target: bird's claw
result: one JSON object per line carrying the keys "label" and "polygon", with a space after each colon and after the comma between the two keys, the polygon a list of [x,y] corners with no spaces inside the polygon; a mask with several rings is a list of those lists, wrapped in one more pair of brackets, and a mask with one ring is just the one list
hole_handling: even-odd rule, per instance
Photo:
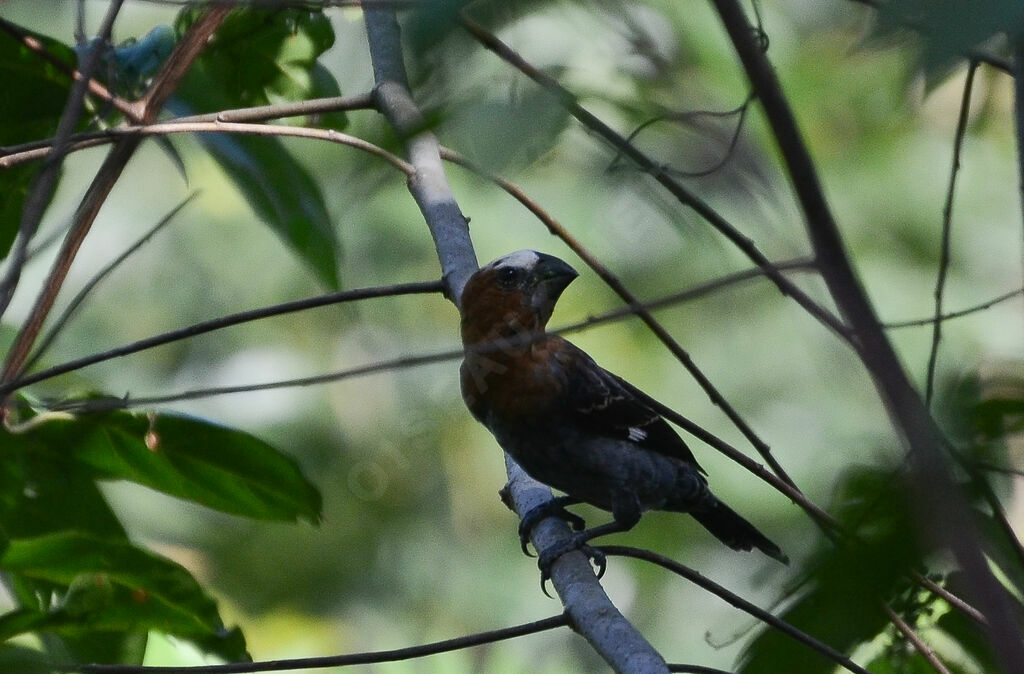
{"label": "bird's claw", "polygon": [[605,573],[607,564],[606,555],[601,551],[587,544],[588,538],[576,535],[547,547],[538,554],[538,567],[541,572],[541,587],[545,595],[551,596],[546,589],[546,583],[551,577],[551,566],[559,558],[568,552],[579,551],[587,555],[597,567],[597,578],[600,579]]}
{"label": "bird's claw", "polygon": [[523,516],[519,524],[518,532],[522,550],[525,555],[531,556],[527,548],[530,534],[535,526],[542,520],[552,516],[565,520],[574,531],[583,531],[585,527],[585,519],[567,510],[565,504],[557,499],[553,499],[530,510]]}

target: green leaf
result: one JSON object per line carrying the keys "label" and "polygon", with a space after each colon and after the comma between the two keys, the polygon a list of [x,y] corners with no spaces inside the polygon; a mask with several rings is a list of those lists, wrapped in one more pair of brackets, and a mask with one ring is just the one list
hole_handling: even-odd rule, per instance
{"label": "green leaf", "polygon": [[56,420],[41,424],[28,435],[41,441],[51,450],[68,453],[80,464],[88,467],[95,478],[129,480],[180,498],[228,513],[259,519],[293,521],[301,517],[313,523],[319,520],[321,500],[317,489],[305,479],[295,461],[254,436],[195,418],[165,414],[148,416],[117,412],[69,420]]}
{"label": "green leaf", "polygon": [[918,66],[925,74],[929,89],[946,77],[958,64],[966,59],[971,51],[988,43],[1002,35],[1014,36],[1019,33],[1024,22],[1024,5],[1016,0],[891,0],[877,6],[875,32],[877,37],[886,38],[907,30],[915,31],[922,38]]}
{"label": "green leaf", "polygon": [[65,446],[59,445],[51,448],[50,440],[31,433],[13,434],[0,427],[0,549],[11,538],[33,537],[69,529],[75,529],[109,537],[124,536],[125,532],[100,492],[90,471],[84,471]]}
{"label": "green leaf", "polygon": [[[838,547],[827,541],[812,563],[806,582],[801,584],[802,594],[782,613],[781,618],[843,653],[850,653],[858,644],[869,642],[886,629],[889,621],[880,604],[895,594],[906,574],[920,563],[921,553],[916,543],[912,518],[906,501],[901,476],[879,470],[861,469],[846,476],[836,514],[847,530],[855,532],[859,542]],[[772,630],[766,630],[744,651],[740,671],[746,674],[786,671],[791,674],[825,674],[834,671],[835,664],[792,639]]]}
{"label": "green leaf", "polygon": [[[10,538],[30,538],[42,535],[76,530],[110,538],[126,538],[125,532],[98,488],[89,470],[85,470],[65,451],[50,451],[46,443],[25,434],[10,434],[0,430],[0,529],[3,533],[0,549],[6,549]],[[68,633],[45,636],[42,640],[47,651],[62,660],[140,663],[145,648],[146,634],[105,632],[85,635]],[[53,599],[63,595],[67,588],[59,584],[11,572],[7,574],[10,589],[20,604],[31,614],[44,613],[54,608]]]}
{"label": "green leaf", "polygon": [[[3,122],[0,126],[0,146],[9,145],[51,137],[55,131],[70,90],[71,82],[69,77],[10,36],[4,35],[0,42],[0,116]],[[0,260],[7,256],[18,230],[24,200],[32,179],[39,167],[39,163],[30,163],[0,171],[0,181],[3,185],[0,195]],[[76,62],[75,54],[69,47],[57,41],[16,26],[18,31],[34,37],[52,54],[73,66]]]}
{"label": "green leaf", "polygon": [[333,224],[322,197],[319,185],[304,167],[292,157],[281,142],[274,138],[219,134],[199,134],[199,139],[245,197],[257,215],[296,252],[326,286],[335,289],[339,288],[338,267],[339,246]]}
{"label": "green leaf", "polygon": [[[229,14],[184,79],[169,107],[182,115],[316,97],[340,95],[336,79],[315,60],[334,43],[334,34],[329,21],[321,11],[286,9],[273,12],[238,9]],[[338,288],[339,242],[318,183],[277,139],[201,133],[199,139],[251,205],[257,216],[270,226],[330,288]],[[182,33],[197,15],[197,10],[186,10],[179,16],[177,28]],[[345,125],[344,115],[329,115],[321,120],[337,129]]]}
{"label": "green leaf", "polygon": [[53,671],[50,659],[44,654],[37,650],[20,646],[6,646],[0,646],[0,671],[9,672],[16,672],[20,674],[49,674]]}
{"label": "green leaf", "polygon": [[143,634],[152,628],[191,641],[228,660],[248,659],[243,638],[237,630],[226,630],[220,619],[216,604],[182,566],[138,548],[125,539],[110,539],[77,532],[68,532],[29,539],[13,540],[0,558],[0,569],[34,579],[68,587],[59,604],[49,611],[18,610],[0,618],[0,640],[28,631],[52,631],[58,634],[81,635],[106,632]]}

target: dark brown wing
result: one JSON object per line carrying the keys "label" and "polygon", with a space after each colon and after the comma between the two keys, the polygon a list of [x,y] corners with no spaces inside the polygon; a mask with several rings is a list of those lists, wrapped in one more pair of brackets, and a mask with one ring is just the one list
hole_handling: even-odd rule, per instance
{"label": "dark brown wing", "polygon": [[662,416],[631,391],[633,387],[617,376],[600,367],[591,357],[570,342],[562,340],[564,346],[558,350],[555,360],[563,370],[569,416],[588,431],[620,440],[629,440],[646,449],[690,463],[703,473],[705,472],[688,447]]}

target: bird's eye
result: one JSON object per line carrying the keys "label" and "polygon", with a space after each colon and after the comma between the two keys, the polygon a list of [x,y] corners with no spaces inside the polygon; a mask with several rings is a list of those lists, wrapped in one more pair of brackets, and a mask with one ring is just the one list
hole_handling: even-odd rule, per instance
{"label": "bird's eye", "polygon": [[498,281],[501,286],[508,289],[515,287],[518,283],[520,278],[520,270],[513,267],[506,267],[498,270]]}

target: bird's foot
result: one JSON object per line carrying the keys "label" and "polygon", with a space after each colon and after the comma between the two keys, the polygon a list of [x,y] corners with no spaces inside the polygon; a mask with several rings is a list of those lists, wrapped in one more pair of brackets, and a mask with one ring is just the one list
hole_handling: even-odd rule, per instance
{"label": "bird's foot", "polygon": [[597,567],[597,577],[601,578],[604,574],[606,569],[606,557],[604,553],[588,544],[589,536],[584,532],[570,537],[547,547],[538,554],[538,567],[541,572],[541,585],[543,593],[550,597],[546,589],[546,582],[551,576],[551,566],[559,558],[568,552],[579,551],[587,555]]}
{"label": "bird's foot", "polygon": [[585,522],[583,518],[567,510],[565,506],[577,503],[577,500],[566,497],[557,497],[528,511],[522,518],[519,525],[518,532],[522,549],[525,555],[530,556],[527,546],[529,542],[529,536],[535,526],[543,519],[554,516],[566,521],[574,531],[582,531],[585,527]]}

